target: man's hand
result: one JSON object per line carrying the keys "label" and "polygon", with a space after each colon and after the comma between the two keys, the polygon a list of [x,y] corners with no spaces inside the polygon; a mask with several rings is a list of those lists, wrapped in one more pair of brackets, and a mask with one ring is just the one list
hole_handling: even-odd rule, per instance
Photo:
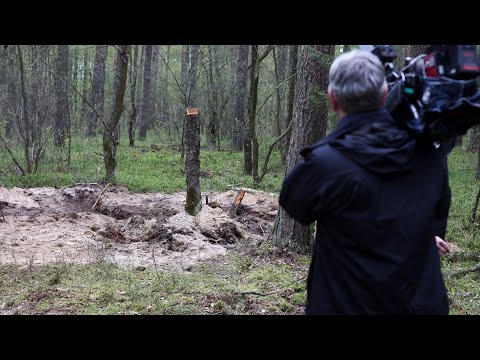
{"label": "man's hand", "polygon": [[440,255],[445,255],[443,254],[451,253],[452,250],[449,244],[441,238],[437,236],[435,236],[435,241]]}

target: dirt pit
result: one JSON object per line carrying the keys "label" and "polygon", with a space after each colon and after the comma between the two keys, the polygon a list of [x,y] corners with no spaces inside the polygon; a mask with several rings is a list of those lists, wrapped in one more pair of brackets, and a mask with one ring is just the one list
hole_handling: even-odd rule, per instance
{"label": "dirt pit", "polygon": [[[271,231],[278,207],[278,197],[266,193],[246,194],[234,220],[227,216],[228,211],[237,194],[236,191],[202,193],[202,210],[196,217],[190,216],[184,210],[186,197],[185,193],[164,194],[160,193],[131,194],[123,187],[108,188],[100,197],[102,189],[99,185],[77,185],[60,189],[49,188],[11,189],[0,188],[0,265],[13,263],[23,267],[59,262],[87,264],[91,262],[110,261],[127,268],[139,269],[154,266],[188,270],[200,260],[222,256],[239,241],[262,241]],[[210,205],[205,205],[207,196]]]}

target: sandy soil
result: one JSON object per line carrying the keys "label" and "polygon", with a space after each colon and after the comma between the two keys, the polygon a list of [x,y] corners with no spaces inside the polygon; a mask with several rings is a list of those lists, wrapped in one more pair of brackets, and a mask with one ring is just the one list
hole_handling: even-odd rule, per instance
{"label": "sandy soil", "polygon": [[[203,210],[195,217],[184,213],[185,193],[164,194],[160,193],[130,194],[126,189],[119,187],[107,189],[93,208],[102,190],[98,185],[78,185],[60,189],[49,188],[11,189],[0,188],[0,224],[0,265],[14,263],[24,267],[55,262],[84,263],[106,260],[114,262],[123,267],[133,268],[153,266],[164,266],[187,270],[200,260],[222,256],[241,239],[248,241],[261,241],[271,230],[278,207],[278,198],[266,193],[246,194],[235,218],[231,219],[227,214],[237,192],[229,191],[221,193],[203,192]],[[207,194],[209,205],[205,205]]]}

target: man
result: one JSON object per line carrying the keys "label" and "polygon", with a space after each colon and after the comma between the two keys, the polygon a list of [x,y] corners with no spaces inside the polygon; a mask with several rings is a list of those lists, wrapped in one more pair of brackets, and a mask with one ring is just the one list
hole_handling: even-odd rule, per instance
{"label": "man", "polygon": [[340,119],[337,128],[319,143],[302,150],[303,161],[288,174],[281,189],[280,204],[290,216],[305,225],[317,221],[316,236],[307,284],[306,314],[448,314],[449,308],[447,294],[440,268],[439,251],[445,252],[444,241],[450,201],[446,157],[431,144],[419,143],[400,126],[384,108],[387,92],[383,65],[376,56],[366,51],[356,50],[338,56],[330,68],[328,94],[333,109]]}

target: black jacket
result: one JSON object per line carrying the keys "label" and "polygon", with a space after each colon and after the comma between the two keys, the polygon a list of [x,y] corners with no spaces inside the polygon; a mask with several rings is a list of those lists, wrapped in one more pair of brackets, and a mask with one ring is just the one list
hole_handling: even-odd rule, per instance
{"label": "black jacket", "polygon": [[444,238],[450,202],[446,156],[431,145],[417,142],[393,120],[385,109],[351,114],[341,119],[334,132],[315,145],[302,150],[303,160],[286,177],[280,193],[280,204],[290,216],[305,225],[317,220],[316,235],[308,281],[306,314],[449,314],[448,299],[440,268],[439,256],[434,239],[435,234]]}

